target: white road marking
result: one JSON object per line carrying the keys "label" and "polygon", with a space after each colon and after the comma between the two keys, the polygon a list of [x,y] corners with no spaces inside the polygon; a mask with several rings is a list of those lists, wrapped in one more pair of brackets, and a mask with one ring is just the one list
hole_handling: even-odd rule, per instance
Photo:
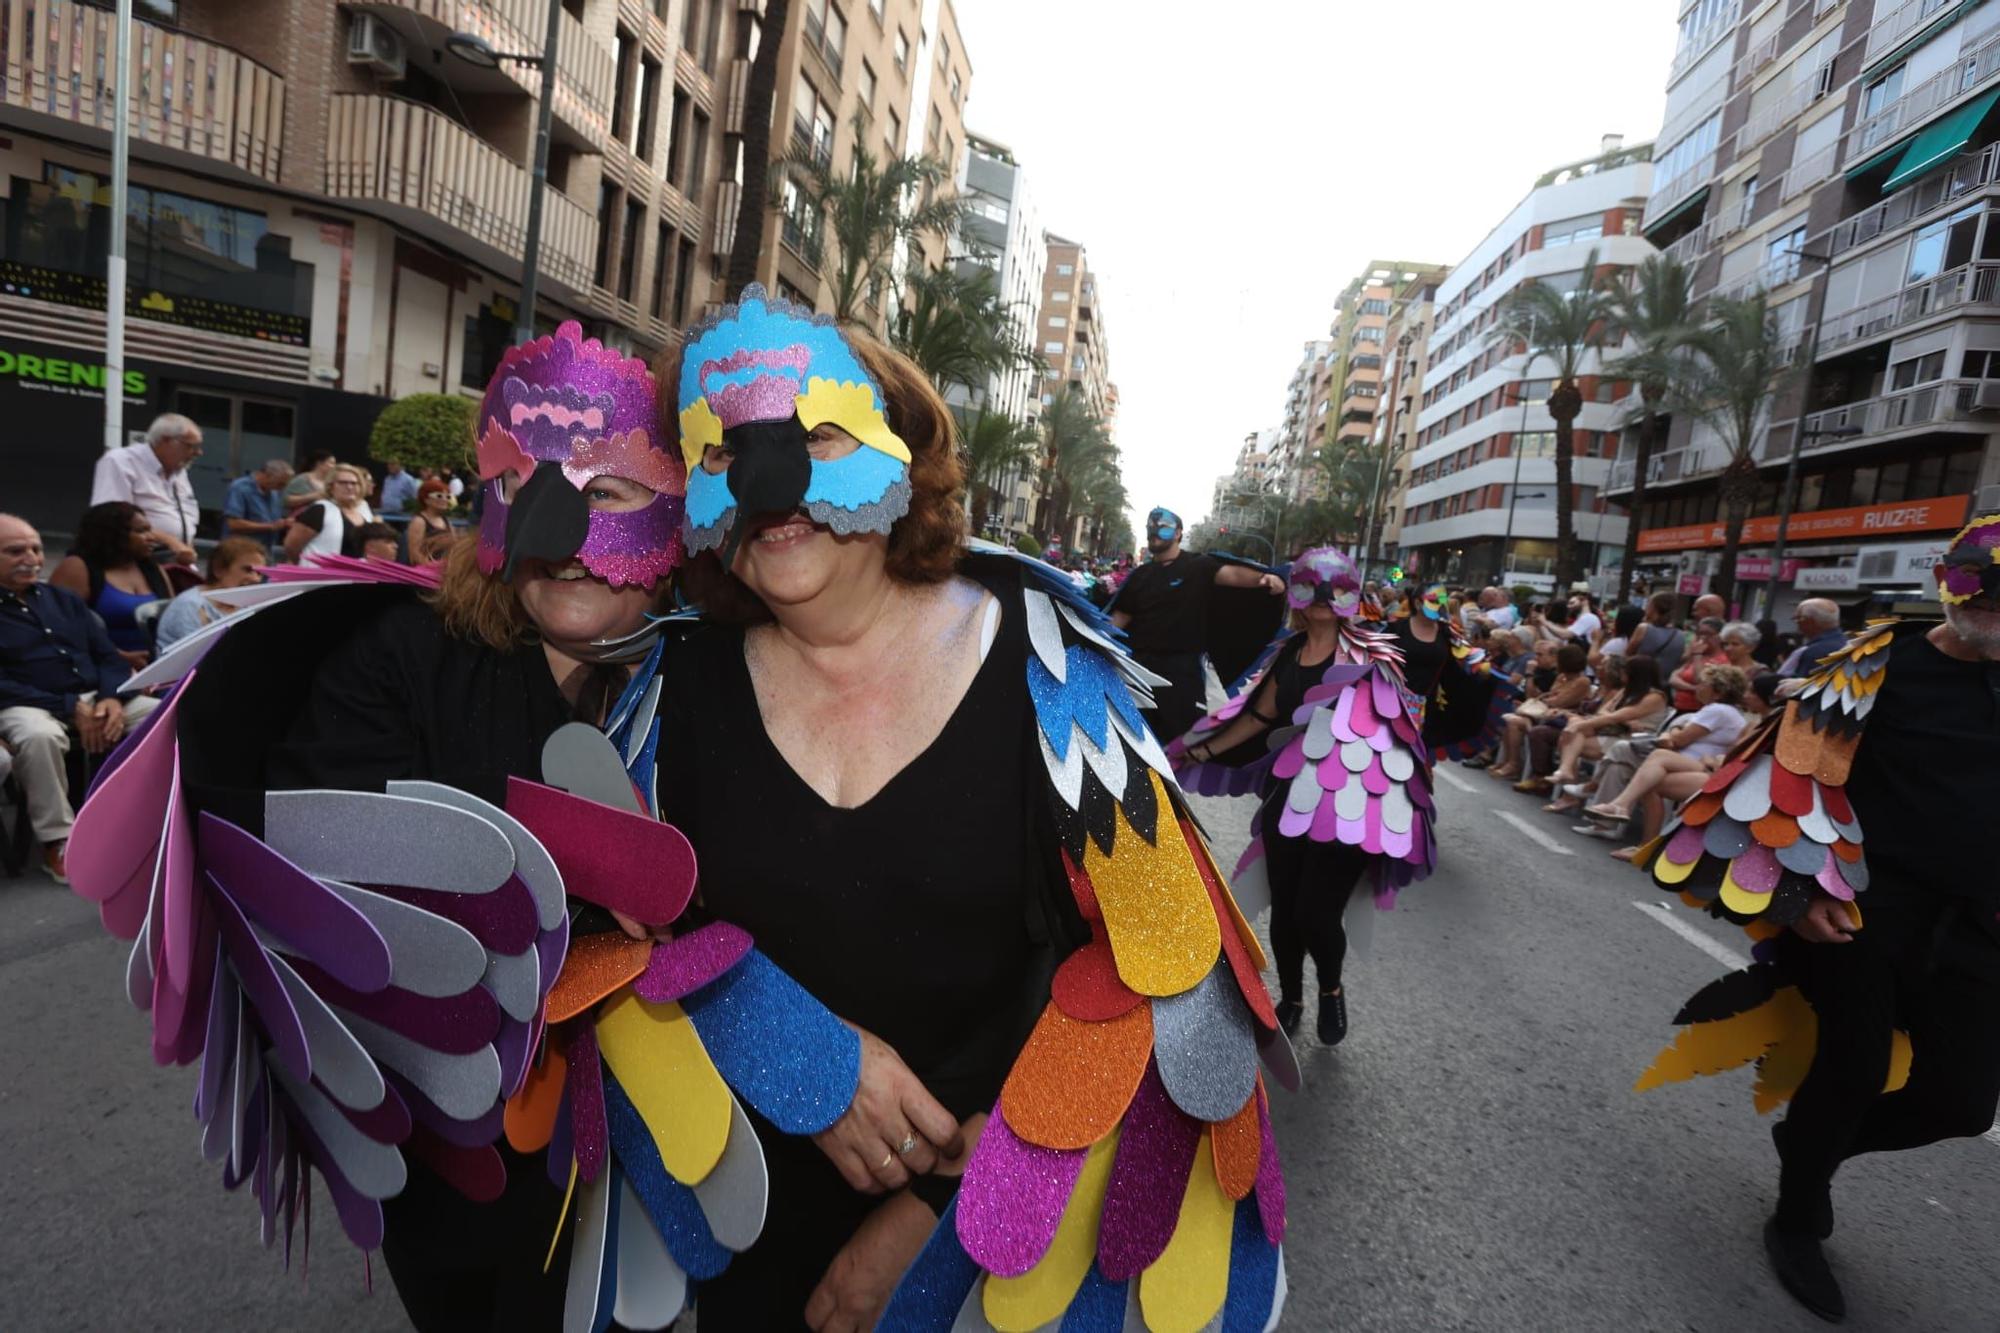
{"label": "white road marking", "polygon": [[1492,812],[1496,817],[1512,826],[1532,841],[1549,852],[1567,857],[1575,855],[1574,851],[1556,840],[1528,821],[1508,811],[1497,810]]}
{"label": "white road marking", "polygon": [[1724,945],[1686,921],[1669,905],[1658,902],[1636,901],[1633,905],[1650,916],[1718,962],[1733,970],[1740,970],[1750,965],[1750,959]]}
{"label": "white road marking", "polygon": [[1456,775],[1452,773],[1450,768],[1444,765],[1437,765],[1434,770],[1435,774],[1449,785],[1464,793],[1470,794],[1476,790],[1475,786]]}

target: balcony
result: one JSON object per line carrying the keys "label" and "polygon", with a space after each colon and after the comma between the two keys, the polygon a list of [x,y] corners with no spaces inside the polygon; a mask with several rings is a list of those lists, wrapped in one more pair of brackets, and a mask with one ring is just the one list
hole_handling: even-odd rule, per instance
{"label": "balcony", "polygon": [[1889,147],[1901,137],[1917,129],[1954,103],[1971,96],[2000,73],[2000,32],[1989,36],[1970,52],[1963,53],[1954,63],[1851,128],[1843,138],[1842,166],[1850,167],[1874,153]]}
{"label": "balcony", "polygon": [[1832,257],[1957,202],[1963,196],[2000,178],[2000,143],[1974,152],[1963,153],[1946,169],[1932,171],[1873,206],[1839,223],[1829,232],[1825,253]]}
{"label": "balcony", "polygon": [[1648,200],[1641,231],[1653,225],[1711,180],[1716,170],[1717,156],[1712,150],[1693,166],[1656,188]]}
{"label": "balcony", "polygon": [[[285,82],[278,74],[226,45],[152,22],[135,19],[131,54],[134,76],[130,130],[136,155],[276,183],[282,160]],[[114,15],[108,10],[73,4],[59,22],[48,22],[47,5],[31,0],[0,0],[0,121],[104,147],[111,141],[115,106]]]}
{"label": "balcony", "polygon": [[1935,16],[1957,4],[1960,0],[1906,0],[1902,4],[1893,6],[1883,5],[1885,12],[1874,22],[1869,31],[1863,62],[1864,69],[1874,64],[1916,33]]}
{"label": "balcony", "polygon": [[822,229],[816,219],[809,218],[802,209],[782,212],[781,236],[784,244],[816,271],[820,268],[823,257]]}
{"label": "balcony", "polygon": [[2000,263],[1982,262],[1968,264],[1908,286],[1891,295],[1826,321],[1818,352],[1823,357],[1851,344],[1889,336],[1906,326],[1929,317],[1966,306],[1994,304],[2000,297]]}
{"label": "balcony", "polygon": [[1852,445],[1854,439],[1829,438],[1824,432],[1858,427],[1863,437],[1885,436],[1941,427],[1982,435],[2000,422],[2000,380],[1945,380],[1891,393],[1805,416],[1805,429],[1820,433],[1817,439],[1807,439],[1805,454]]}
{"label": "balcony", "polygon": [[[429,106],[399,98],[372,94],[336,94],[331,98],[324,193],[395,220],[450,247],[472,249],[479,259],[505,271],[518,266],[524,249],[530,173],[484,141]],[[546,192],[539,263],[541,275],[577,294],[590,292],[600,219],[552,187]]]}
{"label": "balcony", "polygon": [[[488,41],[498,52],[539,53],[544,49],[548,8],[544,0],[348,0],[347,8],[377,15],[397,31],[414,53],[425,50],[438,57],[429,70],[461,91],[539,93],[539,69],[506,61],[493,71],[479,70],[444,53],[445,39],[454,31],[467,31]],[[610,111],[616,76],[614,55],[603,44],[588,36],[579,22],[565,11],[561,14],[557,42],[557,75],[552,106],[553,115],[575,133],[571,142],[592,153],[610,138]]]}
{"label": "balcony", "polygon": [[1695,33],[1691,39],[1679,48],[1671,62],[1669,76],[1669,86],[1700,61],[1719,40],[1733,30],[1737,18],[1736,9],[1732,6],[1727,8],[1705,27]]}

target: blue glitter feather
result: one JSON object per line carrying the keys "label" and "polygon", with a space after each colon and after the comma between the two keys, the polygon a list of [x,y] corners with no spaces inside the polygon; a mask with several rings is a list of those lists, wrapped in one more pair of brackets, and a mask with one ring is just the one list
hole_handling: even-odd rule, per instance
{"label": "blue glitter feather", "polygon": [[693,1191],[672,1178],[663,1165],[651,1133],[637,1109],[607,1068],[602,1078],[608,1130],[617,1160],[675,1261],[691,1278],[710,1279],[725,1271],[732,1253],[715,1240]]}
{"label": "blue glitter feather", "polygon": [[1113,1282],[1104,1277],[1093,1261],[1060,1324],[1060,1333],[1119,1333],[1125,1326],[1129,1287],[1128,1282]]}
{"label": "blue glitter feather", "polygon": [[1109,716],[1115,709],[1135,732],[1143,731],[1144,723],[1114,660],[1095,645],[1071,643],[1065,648],[1066,681],[1057,681],[1032,653],[1028,660],[1028,686],[1041,729],[1059,760],[1067,758],[1072,721],[1102,750],[1110,744]]}
{"label": "blue glitter feather", "polygon": [[681,1001],[711,1059],[730,1087],[783,1132],[800,1135],[817,1133],[837,1121],[853,1101],[860,1073],[860,1037],[759,951],[752,949],[738,966]]}
{"label": "blue glitter feather", "polygon": [[956,1234],[956,1200],[955,1196],[939,1219],[924,1248],[904,1274],[875,1328],[877,1333],[930,1333],[951,1327],[981,1274],[978,1266],[965,1252]]}
{"label": "blue glitter feather", "polygon": [[1262,1333],[1269,1323],[1277,1282],[1279,1252],[1266,1238],[1253,1195],[1239,1202],[1234,1219],[1227,1293],[1223,1310],[1222,1333]]}

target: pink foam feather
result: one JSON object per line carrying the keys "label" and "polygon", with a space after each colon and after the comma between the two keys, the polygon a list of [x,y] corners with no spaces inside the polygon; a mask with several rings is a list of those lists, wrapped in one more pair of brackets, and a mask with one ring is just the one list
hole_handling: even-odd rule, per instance
{"label": "pink foam feather", "polygon": [[1182,1112],[1169,1098],[1156,1065],[1150,1065],[1127,1111],[1106,1194],[1099,1237],[1098,1263],[1104,1277],[1116,1283],[1136,1277],[1160,1257],[1174,1233],[1191,1168],[1210,1169],[1206,1163],[1196,1164],[1195,1155],[1203,1125]]}
{"label": "pink foam feather", "polygon": [[1384,851],[1382,839],[1383,831],[1380,800],[1371,797],[1367,803],[1365,816],[1363,820],[1364,834],[1361,846],[1365,851],[1379,855]]}
{"label": "pink foam feather", "polygon": [[1383,796],[1394,785],[1384,769],[1379,755],[1372,757],[1368,766],[1358,776],[1365,790],[1374,796]]}
{"label": "pink foam feather", "polygon": [[1286,1199],[1285,1186],[1265,1097],[1260,1090],[1258,1097],[1258,1115],[1261,1143],[1259,1165],[1254,1188],[1261,1220],[1267,1240],[1274,1246],[1282,1244],[1286,1230]]}
{"label": "pink foam feather", "polygon": [[1355,730],[1352,718],[1355,705],[1355,691],[1349,690],[1342,693],[1334,708],[1332,724],[1332,732],[1337,739],[1353,739],[1358,734]]}
{"label": "pink foam feather", "polygon": [[1363,739],[1377,754],[1385,753],[1395,746],[1399,739],[1396,729],[1396,723],[1391,725],[1380,727],[1372,734]]}
{"label": "pink foam feather", "polygon": [[1837,858],[1829,856],[1825,864],[1814,878],[1827,893],[1836,898],[1850,902],[1854,901],[1854,890],[1839,873]]}
{"label": "pink foam feather", "polygon": [[749,933],[730,923],[718,921],[656,944],[645,969],[632,983],[635,994],[652,1003],[674,1002],[711,982],[736,966],[753,946]]}
{"label": "pink foam feather", "polygon": [[1704,832],[1702,827],[1684,824],[1670,837],[1664,850],[1665,858],[1671,863],[1677,865],[1693,864],[1703,853]]}
{"label": "pink foam feather", "polygon": [[[1302,813],[1294,809],[1287,802],[1280,816],[1278,832],[1284,837],[1296,837],[1306,832],[1312,827],[1314,816],[1312,812]],[[1329,801],[1322,805],[1330,805]]]}
{"label": "pink foam feather", "polygon": [[1295,737],[1283,750],[1273,764],[1272,773],[1273,777],[1280,780],[1287,781],[1296,776],[1303,766],[1304,759],[1302,738]]}
{"label": "pink foam feather", "polygon": [[1382,835],[1382,849],[1385,855],[1397,859],[1408,860],[1415,843],[1412,830],[1405,830],[1401,832],[1385,829]]}
{"label": "pink foam feather", "polygon": [[1386,719],[1397,719],[1404,715],[1406,711],[1402,697],[1395,684],[1385,673],[1378,669],[1370,676],[1374,710],[1379,717]]}
{"label": "pink foam feather", "polygon": [[186,1065],[201,1056],[207,1033],[208,1012],[213,993],[216,954],[219,946],[216,927],[208,912],[197,903],[191,963],[194,971],[185,990],[169,987],[164,983],[165,971],[156,972],[152,1014],[154,1059],[160,1065]]}
{"label": "pink foam feather", "polygon": [[1339,842],[1360,847],[1366,836],[1366,828],[1364,820],[1351,820],[1342,818],[1337,820],[1336,829],[1336,837]]}
{"label": "pink foam feather", "polygon": [[[141,868],[149,866],[159,843],[172,795],[177,758],[175,715],[179,702],[194,679],[192,674],[165,704],[131,754],[106,778],[78,812],[66,853],[67,872],[74,892],[92,902],[106,902],[134,881]],[[131,933],[121,936],[128,939],[136,936],[136,919]]]}
{"label": "pink foam feather", "polygon": [[1322,799],[1313,815],[1310,830],[1312,840],[1323,843],[1335,841],[1338,835],[1337,830],[1338,817],[1334,800],[1329,796]]}
{"label": "pink foam feather", "polygon": [[601,1063],[593,1027],[582,1023],[568,1053],[567,1091],[570,1101],[572,1142],[579,1177],[586,1182],[595,1180],[603,1168],[608,1145],[608,1126],[603,1090]]}
{"label": "pink foam feather", "polygon": [[1319,761],[1315,774],[1323,791],[1329,795],[1342,789],[1353,777],[1340,758],[1339,747]]}
{"label": "pink foam feather", "polygon": [[1784,870],[1769,847],[1754,845],[1731,863],[1731,875],[1741,887],[1755,894],[1769,894],[1775,890]]}
{"label": "pink foam feather", "polygon": [[1375,711],[1369,691],[1358,687],[1349,692],[1348,697],[1353,700],[1349,720],[1356,736],[1363,738],[1373,735],[1380,728],[1380,720]]}
{"label": "pink foam feather", "polygon": [[165,938],[163,942],[163,968],[176,988],[187,989],[194,950],[198,896],[194,865],[194,841],[176,777],[165,824],[159,889],[164,902]]}
{"label": "pink foam feather", "polygon": [[1049,1149],[1023,1141],[1011,1131],[996,1103],[965,1172],[959,1195],[956,1222],[958,1237],[967,1254],[988,1271],[1003,1277],[1021,1276],[1034,1267],[1048,1251],[1083,1167],[1088,1150]]}

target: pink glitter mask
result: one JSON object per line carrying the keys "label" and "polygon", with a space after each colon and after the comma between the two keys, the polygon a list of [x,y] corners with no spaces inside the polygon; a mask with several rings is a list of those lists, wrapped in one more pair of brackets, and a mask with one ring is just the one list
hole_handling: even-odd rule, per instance
{"label": "pink glitter mask", "polygon": [[1956,535],[1935,569],[1942,601],[1951,605],[1961,605],[1981,595],[2000,599],[2000,512],[1977,517]]}
{"label": "pink glitter mask", "polygon": [[1340,617],[1353,617],[1361,612],[1360,581],[1352,560],[1343,553],[1331,547],[1320,547],[1303,552],[1294,562],[1287,578],[1287,603],[1294,609],[1303,610],[1316,603],[1328,605]]}
{"label": "pink glitter mask", "polygon": [[[485,483],[485,501],[480,525],[479,564],[490,575],[524,553],[556,563],[573,555],[593,574],[616,586],[634,584],[650,589],[680,562],[685,470],[678,451],[661,448],[655,381],[643,362],[583,337],[580,324],[569,320],[551,334],[509,349],[494,373],[480,407],[477,453],[479,475]],[[546,529],[530,551],[509,499],[543,465],[557,466],[584,506],[582,493],[596,477],[619,477],[654,491],[656,498],[639,509],[622,512],[589,511],[585,535],[556,543],[568,550],[549,549]]]}

